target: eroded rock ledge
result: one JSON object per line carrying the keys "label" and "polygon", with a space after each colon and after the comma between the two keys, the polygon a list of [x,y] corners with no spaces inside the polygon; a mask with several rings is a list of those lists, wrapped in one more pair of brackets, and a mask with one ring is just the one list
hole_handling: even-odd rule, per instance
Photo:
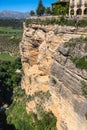
{"label": "eroded rock ledge", "polygon": [[81,32],[76,32],[76,29],[73,27],[69,27],[63,26],[63,27],[56,25],[51,26],[51,25],[46,26],[40,25],[35,25],[33,24],[28,27],[24,27],[23,39],[20,45],[20,50],[22,62],[22,64],[24,72],[24,76],[21,83],[22,88],[26,90],[27,97],[33,97],[31,100],[29,99],[26,104],[26,109],[28,113],[32,111],[38,114],[37,105],[39,105],[39,109],[42,108],[46,111],[52,111],[52,112],[57,118],[57,125],[56,125],[58,130],[87,130],[87,121],[85,115],[87,112],[87,99],[83,96],[81,86],[82,86],[81,81],[83,81],[87,84],[87,72],[86,70],[77,68],[70,58],[75,55],[84,57],[84,54],[86,57],[86,52],[84,49],[85,43],[79,44],[73,46],[65,46],[64,43],[69,41],[71,38],[75,38],[80,37],[82,33],[82,31],[80,28]]}

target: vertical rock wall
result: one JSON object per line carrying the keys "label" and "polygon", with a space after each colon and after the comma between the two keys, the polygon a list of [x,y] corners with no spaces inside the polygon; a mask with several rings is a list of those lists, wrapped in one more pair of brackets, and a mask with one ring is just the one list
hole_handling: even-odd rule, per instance
{"label": "vertical rock wall", "polygon": [[42,108],[46,111],[52,111],[52,112],[57,118],[57,125],[56,125],[58,130],[87,130],[87,121],[85,117],[85,113],[87,112],[87,100],[82,96],[81,89],[81,80],[87,80],[86,77],[86,71],[83,73],[75,67],[73,63],[69,60],[69,55],[73,51],[69,49],[71,48],[64,48],[63,43],[69,41],[69,39],[78,37],[81,35],[79,34],[75,34],[75,28],[68,27],[64,26],[63,27],[56,25],[51,26],[51,25],[46,26],[42,25],[35,25],[33,24],[26,28],[24,24],[24,31],[22,41],[20,45],[20,50],[23,69],[24,73],[24,77],[22,79],[21,85],[22,89],[25,89],[27,96],[28,97],[32,97],[32,99],[27,101],[26,105],[26,109],[28,113],[33,112],[38,114],[38,110],[37,107],[39,104],[39,109]]}

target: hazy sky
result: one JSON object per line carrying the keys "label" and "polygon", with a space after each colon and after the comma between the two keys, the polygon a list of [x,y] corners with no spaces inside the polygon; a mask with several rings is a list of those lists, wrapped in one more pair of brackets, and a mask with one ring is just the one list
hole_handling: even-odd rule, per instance
{"label": "hazy sky", "polygon": [[[4,10],[8,10],[19,11],[23,12],[28,11],[29,12],[31,10],[36,10],[38,3],[39,0],[0,0],[0,11]],[[56,0],[43,0],[43,4],[46,6],[51,6],[51,3],[58,1]]]}

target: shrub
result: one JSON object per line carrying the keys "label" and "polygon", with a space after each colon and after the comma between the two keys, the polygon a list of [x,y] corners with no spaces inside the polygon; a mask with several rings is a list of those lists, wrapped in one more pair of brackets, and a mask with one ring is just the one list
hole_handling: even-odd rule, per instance
{"label": "shrub", "polygon": [[28,25],[32,23],[32,19],[26,19],[25,22],[25,26],[28,27]]}
{"label": "shrub", "polygon": [[51,85],[54,86],[57,84],[57,80],[53,77],[51,77],[50,80]]}
{"label": "shrub", "polygon": [[79,25],[80,27],[84,27],[87,26],[87,20],[85,19],[81,20],[79,20]]}
{"label": "shrub", "polygon": [[76,65],[77,68],[82,69],[86,69],[87,71],[87,61],[83,56],[82,58],[75,56],[71,56],[71,58],[70,58],[72,62]]}
{"label": "shrub", "polygon": [[[85,81],[81,81],[82,87],[81,86],[82,93],[85,98],[87,98],[87,85]],[[87,115],[86,114],[86,116],[87,116]]]}
{"label": "shrub", "polygon": [[27,100],[27,102],[29,102],[35,99],[35,97],[39,97],[43,103],[45,100],[46,98],[46,100],[50,98],[51,95],[49,91],[45,92],[41,91],[37,91],[39,92],[36,92],[32,95],[28,95]]}
{"label": "shrub", "polygon": [[[40,25],[44,24],[42,25],[56,24],[61,25],[72,26],[76,26],[76,21],[73,19],[68,19],[63,16],[59,18],[54,18],[52,17],[51,19],[47,18],[44,20],[39,19],[41,18],[33,19],[26,19],[25,21],[25,25],[28,26],[28,25],[33,23],[38,24],[42,24]],[[87,26],[87,20],[80,20],[78,25],[79,27],[83,27]]]}
{"label": "shrub", "polygon": [[32,113],[28,114],[27,115],[26,108],[26,97],[24,91],[19,88],[17,88],[14,95],[13,100],[14,98],[13,102],[9,108],[9,110],[8,108],[6,112],[7,116],[7,120],[9,124],[13,124],[17,130],[42,130],[56,130],[56,123],[57,119],[56,118],[53,114],[52,112],[45,112],[40,105],[38,105],[37,110],[37,111],[40,115],[40,119],[39,120],[37,114]]}

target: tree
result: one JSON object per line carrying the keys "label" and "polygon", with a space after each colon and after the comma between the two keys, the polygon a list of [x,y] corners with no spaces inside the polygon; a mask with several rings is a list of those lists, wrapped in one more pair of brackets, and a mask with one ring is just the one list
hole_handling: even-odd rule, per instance
{"label": "tree", "polygon": [[42,0],[39,0],[38,6],[36,11],[37,15],[41,16],[42,15],[45,13],[45,7],[43,5]]}
{"label": "tree", "polygon": [[45,13],[49,15],[50,14],[52,13],[51,9],[52,8],[48,7],[45,9]]}
{"label": "tree", "polygon": [[29,14],[31,15],[29,16],[34,16],[35,14],[35,13],[32,9]]}
{"label": "tree", "polygon": [[6,61],[0,60],[0,106],[1,108],[2,104],[10,104],[12,102],[13,88],[15,88],[15,87],[20,85],[21,78],[21,74],[17,74],[16,71],[17,69],[21,69],[22,65],[21,67],[21,62],[19,57],[17,60],[16,58],[16,60],[12,62],[10,61]]}
{"label": "tree", "polygon": [[69,9],[69,5],[67,3],[66,5],[58,4],[57,6],[56,4],[53,10],[53,14],[56,15],[64,15],[68,14]]}

